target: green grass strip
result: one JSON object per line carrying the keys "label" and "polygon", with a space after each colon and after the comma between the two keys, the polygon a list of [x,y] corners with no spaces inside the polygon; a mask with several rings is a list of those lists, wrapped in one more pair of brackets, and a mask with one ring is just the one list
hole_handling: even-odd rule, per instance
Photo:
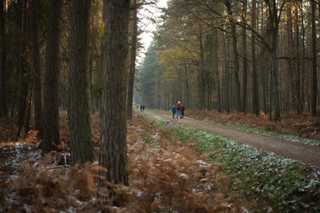
{"label": "green grass strip", "polygon": [[149,120],[156,119],[157,128],[162,129],[167,129],[170,134],[181,142],[186,142],[193,138],[197,149],[204,153],[210,153],[209,160],[216,160],[223,165],[222,172],[235,175],[230,188],[250,202],[258,202],[267,204],[263,212],[320,212],[320,181],[319,183],[320,172],[313,168],[310,168],[299,165],[296,161],[285,157],[240,143],[221,135],[214,134],[206,131],[171,122],[159,116],[146,116]]}
{"label": "green grass strip", "polygon": [[230,128],[244,130],[253,132],[265,135],[270,136],[281,138],[295,142],[297,142],[310,145],[319,146],[320,148],[320,141],[315,139],[303,138],[299,137],[295,135],[285,135],[269,131],[265,131],[265,130],[249,128],[240,126],[228,125],[223,125],[219,124],[220,126],[224,126]]}

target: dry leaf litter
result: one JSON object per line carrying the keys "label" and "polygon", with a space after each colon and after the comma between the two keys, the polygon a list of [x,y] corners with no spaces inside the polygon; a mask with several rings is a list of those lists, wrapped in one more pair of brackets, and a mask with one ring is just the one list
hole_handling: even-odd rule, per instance
{"label": "dry leaf litter", "polygon": [[[16,129],[15,120],[1,120],[0,173],[0,212],[132,212],[235,212],[247,212],[247,210],[239,205],[236,196],[229,191],[230,177],[218,173],[219,164],[209,163],[205,160],[207,156],[191,150],[190,145],[171,140],[167,132],[157,130],[151,122],[136,114],[127,124],[128,165],[130,186],[116,185],[114,188],[116,195],[113,199],[99,202],[103,190],[97,188],[98,171],[100,168],[97,162],[86,164],[81,168],[77,165],[70,168],[69,136],[67,116],[65,111],[60,111],[60,144],[57,149],[42,157],[40,142],[36,137],[36,132],[32,131],[18,140],[13,140]],[[95,145],[95,152],[98,157],[99,150],[100,128],[99,112],[92,116],[92,138]]]}

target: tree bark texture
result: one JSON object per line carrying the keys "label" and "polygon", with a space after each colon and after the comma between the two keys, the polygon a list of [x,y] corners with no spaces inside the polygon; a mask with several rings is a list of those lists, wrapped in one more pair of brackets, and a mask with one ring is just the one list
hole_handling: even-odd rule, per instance
{"label": "tree bark texture", "polygon": [[60,26],[61,12],[63,0],[50,0],[50,4],[48,24],[48,29],[46,41],[46,50],[45,73],[44,99],[43,118],[43,133],[42,152],[47,153],[55,149],[53,143],[58,145],[60,143],[59,138],[59,76],[60,60],[59,56],[60,52],[59,50],[60,42],[60,33],[61,31]]}
{"label": "tree bark texture", "polygon": [[0,117],[4,117],[7,116],[7,111],[8,111],[7,107],[6,90],[6,84],[5,86],[6,80],[6,72],[5,68],[6,58],[6,48],[5,19],[5,0],[1,0],[0,3],[0,43],[1,47],[0,58],[0,103],[1,107],[0,111]]}
{"label": "tree bark texture", "polygon": [[[186,90],[187,102],[187,106],[190,110],[191,106],[191,95],[190,86],[188,74],[188,69],[186,64],[184,64],[185,70],[185,82]],[[169,110],[171,107],[171,105],[169,105]],[[174,103],[173,100],[172,102]]]}
{"label": "tree bark texture", "polygon": [[220,83],[219,70],[219,66],[218,49],[218,36],[217,29],[212,29],[212,35],[213,53],[213,60],[215,71],[216,80],[217,90],[217,104],[218,112],[222,113],[221,112],[221,92]]}
{"label": "tree bark texture", "polygon": [[[258,94],[257,79],[257,75],[256,56],[256,35],[253,31],[252,33],[252,41],[251,48],[252,66],[252,113],[257,115],[259,114],[258,103]],[[256,20],[256,0],[252,0],[252,13],[251,11],[252,17],[252,27],[253,29],[257,29]]]}
{"label": "tree bark texture", "polygon": [[205,90],[206,86],[204,78],[205,73],[204,66],[204,55],[203,38],[203,29],[201,21],[199,24],[199,41],[200,59],[200,70],[198,76],[199,97],[200,109],[205,109]]}
{"label": "tree bark texture", "polygon": [[228,114],[230,112],[229,101],[228,81],[228,74],[227,61],[226,46],[225,41],[225,37],[224,32],[221,32],[222,38],[222,52],[223,62],[224,78],[225,96],[225,109]]}
{"label": "tree bark texture", "polygon": [[126,134],[127,130],[126,123],[126,107],[127,85],[127,75],[128,33],[128,29],[130,9],[130,0],[108,0],[106,7],[105,42],[105,48],[104,57],[105,63],[103,72],[102,107],[102,117],[101,132],[100,147],[99,164],[109,171],[100,170],[98,174],[106,179],[100,178],[99,185],[101,187],[107,186],[106,181],[116,184],[122,183],[128,185],[127,145],[126,140]]}
{"label": "tree bark texture", "polygon": [[278,80],[277,60],[276,58],[277,54],[277,50],[278,30],[278,26],[279,28],[276,10],[274,7],[274,13],[272,14],[273,16],[274,23],[270,23],[273,25],[272,40],[271,58],[272,62],[272,91],[274,114],[274,119],[276,120],[280,120],[280,110],[279,99]]}
{"label": "tree bark texture", "polygon": [[[296,82],[295,86],[296,90],[297,108],[297,112],[299,115],[302,111],[302,105],[300,95],[301,91],[300,70],[300,61],[298,58],[296,61]],[[295,6],[295,46],[296,54],[298,54],[300,56],[299,33],[299,26],[298,5],[298,1]]]}
{"label": "tree bark texture", "polygon": [[[263,68],[265,66],[265,62],[266,58],[264,55],[262,60],[264,61],[261,65],[260,69],[261,71],[262,85],[263,105],[264,112],[267,114],[268,113],[267,102],[267,97],[268,92],[266,84],[268,84],[268,77],[266,76],[268,72]],[[263,33],[265,29],[264,28],[264,1],[262,1],[261,4],[261,23],[260,33],[262,34]],[[260,50],[261,52],[261,47]]]}
{"label": "tree bark texture", "polygon": [[20,131],[24,123],[26,104],[26,100],[28,89],[26,77],[26,55],[27,25],[27,0],[23,0],[20,2],[21,6],[21,42],[20,51],[21,51],[20,55],[19,80],[19,96],[18,121],[18,125],[19,129],[18,132],[18,136],[20,135]]}
{"label": "tree bark texture", "polygon": [[42,74],[40,54],[40,34],[39,30],[38,11],[38,0],[31,0],[30,9],[30,19],[31,33],[32,51],[33,73],[34,98],[34,105],[35,125],[35,129],[39,131],[39,135],[41,139],[42,133],[42,123],[43,117],[42,110]]}
{"label": "tree bark texture", "polygon": [[316,33],[315,14],[315,9],[316,5],[314,1],[311,2],[312,12],[312,42],[311,48],[313,60],[312,58],[312,102],[311,104],[312,116],[316,116],[317,115],[316,110],[317,89],[317,78],[316,59]]}
{"label": "tree bark texture", "polygon": [[[291,3],[289,2],[287,2],[287,24],[288,42],[288,55],[292,55],[292,53],[294,50],[293,39],[292,20],[291,7]],[[296,91],[295,90],[295,85],[294,87],[295,82],[295,78],[293,69],[293,65],[291,60],[286,60],[288,61],[289,81],[287,81],[291,84],[287,86],[291,89],[289,89],[288,92],[292,93],[290,94],[291,102],[294,108],[296,108],[297,107],[296,102],[296,96],[294,95]],[[288,101],[290,101],[289,99]]]}
{"label": "tree bark texture", "polygon": [[[234,93],[235,91],[236,101],[236,108],[238,112],[241,112],[241,99],[239,75],[239,63],[238,58],[237,41],[236,28],[233,19],[231,21],[230,19],[231,25],[231,29],[233,48],[233,52],[234,70],[234,74],[235,88]],[[228,11],[230,17],[233,17],[233,13],[231,9],[231,3],[230,1],[226,1],[226,4]]]}
{"label": "tree bark texture", "polygon": [[89,101],[89,81],[88,62],[89,40],[89,26],[90,14],[91,0],[78,0],[72,2],[71,15],[70,49],[69,58],[70,56],[69,67],[69,101],[70,103],[69,114],[70,150],[71,150],[71,164],[72,166],[79,162],[81,165],[87,162],[94,162],[94,148],[91,136],[90,110]]}
{"label": "tree bark texture", "polygon": [[[247,40],[246,29],[244,26],[242,29],[242,54],[244,59],[242,61],[242,112],[246,113],[247,111]],[[242,12],[243,16],[243,20],[244,24],[246,22],[245,17],[246,19],[247,9],[247,0],[244,0],[243,3],[243,10]]]}

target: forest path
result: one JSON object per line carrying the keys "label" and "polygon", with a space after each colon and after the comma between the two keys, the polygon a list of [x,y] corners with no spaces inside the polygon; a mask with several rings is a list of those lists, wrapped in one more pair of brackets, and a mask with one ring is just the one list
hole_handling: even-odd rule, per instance
{"label": "forest path", "polygon": [[243,130],[234,129],[213,124],[202,121],[196,120],[186,117],[182,119],[173,119],[172,115],[160,113],[155,113],[147,111],[144,111],[145,114],[153,115],[157,115],[165,118],[177,123],[185,124],[185,125],[208,131],[213,133],[222,135],[239,142],[258,148],[262,149],[266,151],[272,152],[309,164],[320,167],[320,148],[313,146],[295,142],[290,141],[275,137],[267,136],[256,133],[250,132]]}

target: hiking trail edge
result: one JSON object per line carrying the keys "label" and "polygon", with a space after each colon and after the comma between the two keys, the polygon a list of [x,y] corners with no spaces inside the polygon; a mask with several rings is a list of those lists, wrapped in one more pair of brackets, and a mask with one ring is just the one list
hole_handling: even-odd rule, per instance
{"label": "hiking trail edge", "polygon": [[184,124],[188,126],[208,131],[213,133],[222,135],[239,142],[267,151],[276,153],[310,165],[320,167],[320,148],[317,147],[291,141],[275,137],[262,135],[260,134],[243,130],[234,129],[205,122],[192,119],[185,117],[182,119],[173,119],[171,114],[159,114],[146,111],[143,113],[150,115],[157,115],[163,117],[172,121],[173,122]]}

